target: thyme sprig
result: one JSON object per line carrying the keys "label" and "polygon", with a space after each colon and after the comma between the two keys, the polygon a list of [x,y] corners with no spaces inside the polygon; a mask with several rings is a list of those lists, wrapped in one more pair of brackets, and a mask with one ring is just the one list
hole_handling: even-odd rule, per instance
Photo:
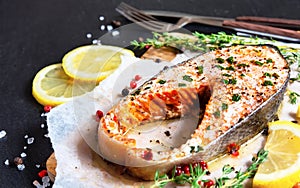
{"label": "thyme sprig", "polygon": [[151,186],[151,188],[157,188],[155,187],[161,188],[165,187],[168,183],[172,182],[182,185],[187,183],[191,185],[192,188],[200,188],[200,185],[197,183],[200,181],[209,181],[207,180],[203,180],[204,174],[205,176],[208,171],[206,169],[204,170],[199,166],[201,165],[196,166],[193,168],[192,164],[189,165],[190,173],[189,175],[187,174],[182,173],[181,175],[175,177],[176,165],[172,171],[172,175],[170,179],[169,176],[167,174],[159,175],[159,171],[156,171],[154,181],[155,181],[154,185]]}
{"label": "thyme sprig", "polygon": [[297,102],[298,97],[300,97],[300,94],[297,93],[292,91],[288,91],[289,101],[291,104],[296,104]]}
{"label": "thyme sprig", "polygon": [[168,33],[161,33],[153,32],[153,38],[148,38],[144,41],[140,42],[135,40],[130,43],[135,47],[143,49],[147,46],[152,46],[156,48],[160,48],[164,46],[169,46],[177,48],[186,50],[208,52],[206,51],[217,49],[221,47],[224,47],[232,45],[248,45],[271,44],[277,45],[277,46],[285,58],[290,64],[297,63],[300,69],[300,49],[298,49],[283,45],[278,46],[275,40],[269,40],[256,37],[246,37],[238,36],[233,34],[229,35],[224,32],[220,32],[211,34],[206,34],[195,32],[193,34],[194,37],[188,37],[178,36],[172,35]]}
{"label": "thyme sprig", "polygon": [[216,179],[216,187],[221,188],[229,187],[232,188],[242,188],[243,186],[244,181],[247,179],[254,177],[255,174],[260,164],[264,162],[267,158],[268,154],[268,151],[261,149],[257,154],[257,156],[252,158],[252,163],[244,172],[238,171],[237,171],[235,176],[233,178],[229,178],[228,175],[232,173],[235,170],[229,165],[225,165],[222,170],[222,174],[220,178]]}
{"label": "thyme sprig", "polygon": [[[222,169],[222,174],[220,178],[215,179],[215,188],[228,188],[226,187],[235,188],[242,188],[244,183],[246,179],[252,178],[255,174],[260,164],[266,160],[268,155],[268,151],[261,149],[256,156],[252,158],[252,163],[244,172],[240,171],[235,172],[234,168],[229,165],[230,164],[225,165]],[[197,182],[204,182],[208,181],[206,174],[207,174],[207,170],[203,170],[199,165],[194,168],[190,165],[190,175],[184,174],[179,175],[181,176],[175,176],[176,167],[173,169],[171,178],[169,178],[167,174],[159,175],[159,173],[157,170],[154,179],[154,184],[150,188],[154,188],[158,187],[161,188],[165,187],[168,183],[173,182],[177,184],[190,184],[192,188],[199,188],[202,186]],[[234,177],[230,177],[231,173],[236,173]]]}

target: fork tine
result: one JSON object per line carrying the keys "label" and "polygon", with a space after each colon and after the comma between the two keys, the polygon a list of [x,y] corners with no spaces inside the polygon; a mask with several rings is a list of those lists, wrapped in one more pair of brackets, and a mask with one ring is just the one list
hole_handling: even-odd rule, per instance
{"label": "fork tine", "polygon": [[173,24],[166,23],[158,20],[154,17],[145,13],[144,12],[129,5],[123,2],[119,4],[119,5],[116,9],[117,11],[129,20],[134,22],[143,27],[152,31],[160,32],[164,32],[173,30],[177,28],[178,27],[174,27]]}
{"label": "fork tine", "polygon": [[143,27],[148,28],[146,29],[153,30],[158,32],[162,32],[166,30],[162,29],[164,28],[166,24],[157,20],[157,19],[149,15],[148,15],[141,11],[135,8],[130,6],[125,3],[121,3],[116,9],[118,12],[131,21],[135,22]]}
{"label": "fork tine", "polygon": [[151,21],[149,20],[155,21],[159,21],[156,18],[150,15],[146,14],[142,11],[127,4],[123,2],[115,9],[120,9],[120,10],[133,12],[143,16],[146,20]]}

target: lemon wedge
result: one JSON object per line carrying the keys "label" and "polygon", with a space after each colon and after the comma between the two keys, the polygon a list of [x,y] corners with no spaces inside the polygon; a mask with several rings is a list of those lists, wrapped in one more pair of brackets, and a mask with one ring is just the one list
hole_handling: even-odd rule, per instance
{"label": "lemon wedge", "polygon": [[287,121],[277,121],[269,124],[269,133],[265,147],[265,150],[269,151],[268,157],[266,161],[260,165],[256,174],[253,180],[253,187],[276,188],[280,187],[281,188],[291,188],[296,183],[300,181],[300,125]]}
{"label": "lemon wedge", "polygon": [[64,70],[67,75],[75,79],[90,81],[96,81],[98,82],[104,79],[114,71],[120,65],[121,61],[121,55],[135,56],[132,51],[122,48],[114,46],[102,45],[86,45],[88,46],[83,46],[76,48],[69,52],[63,57],[62,61],[62,65]]}
{"label": "lemon wedge", "polygon": [[94,89],[97,83],[93,82],[84,82],[79,80],[75,80],[66,75],[62,67],[62,64],[53,64],[42,69],[37,73],[33,81],[32,86],[32,94],[37,101],[41,104],[45,106],[47,105],[54,106],[70,101],[73,97],[81,95]]}

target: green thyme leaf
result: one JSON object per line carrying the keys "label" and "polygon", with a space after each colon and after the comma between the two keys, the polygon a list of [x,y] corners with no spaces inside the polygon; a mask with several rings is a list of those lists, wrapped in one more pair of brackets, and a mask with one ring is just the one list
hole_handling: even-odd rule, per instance
{"label": "green thyme leaf", "polygon": [[270,58],[266,60],[266,63],[272,63],[274,61]]}
{"label": "green thyme leaf", "polygon": [[271,74],[266,72],[265,74],[264,72],[264,76],[269,77],[273,76]]}
{"label": "green thyme leaf", "polygon": [[274,86],[273,82],[269,80],[265,80],[262,85],[265,86]]}
{"label": "green thyme leaf", "polygon": [[213,113],[214,117],[216,118],[220,118],[221,114],[220,111],[217,111]]}
{"label": "green thyme leaf", "polygon": [[289,92],[289,102],[292,104],[296,104],[297,103],[297,99],[300,95],[300,94],[299,94],[295,92]]}
{"label": "green thyme leaf", "polygon": [[231,84],[235,85],[237,82],[237,80],[235,79],[229,79],[229,84]]}
{"label": "green thyme leaf", "polygon": [[198,66],[198,72],[199,74],[203,74],[203,66],[201,65],[202,66]]}
{"label": "green thyme leaf", "polygon": [[227,110],[228,108],[228,104],[224,103],[222,103],[222,110]]}
{"label": "green thyme leaf", "polygon": [[221,75],[228,77],[231,77],[232,75],[225,73]]}
{"label": "green thyme leaf", "polygon": [[192,76],[186,75],[184,75],[183,78],[183,80],[190,82],[192,82],[194,80],[190,77]]}
{"label": "green thyme leaf", "polygon": [[166,80],[159,80],[158,83],[162,84],[166,83]]}
{"label": "green thyme leaf", "polygon": [[215,65],[215,67],[219,68],[220,70],[224,70],[225,68],[223,66],[219,65]]}
{"label": "green thyme leaf", "polygon": [[262,66],[263,64],[263,63],[259,61],[257,61],[253,62],[257,65]]}
{"label": "green thyme leaf", "polygon": [[184,83],[178,83],[178,87],[185,87],[187,85]]}
{"label": "green thyme leaf", "polygon": [[238,94],[233,94],[232,96],[232,100],[236,102],[238,102],[241,98],[242,97]]}
{"label": "green thyme leaf", "polygon": [[227,85],[229,82],[228,80],[224,79],[220,80],[225,84]]}
{"label": "green thyme leaf", "polygon": [[233,66],[228,66],[230,67],[226,67],[225,70],[229,70],[234,71],[235,70]]}
{"label": "green thyme leaf", "polygon": [[242,63],[240,64],[235,65],[238,67],[247,67],[249,65]]}
{"label": "green thyme leaf", "polygon": [[234,61],[234,60],[233,56],[230,56],[230,57],[226,59],[231,65]]}
{"label": "green thyme leaf", "polygon": [[215,59],[217,60],[217,62],[221,64],[224,63],[225,60],[219,57]]}

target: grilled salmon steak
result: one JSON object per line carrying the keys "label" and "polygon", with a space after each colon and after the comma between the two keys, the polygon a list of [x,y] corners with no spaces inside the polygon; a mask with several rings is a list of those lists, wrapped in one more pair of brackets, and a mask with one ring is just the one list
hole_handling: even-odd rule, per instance
{"label": "grilled salmon steak", "polygon": [[149,80],[136,90],[125,97],[101,118],[98,131],[99,150],[102,156],[111,162],[126,166],[131,175],[147,180],[152,180],[157,169],[161,173],[167,173],[175,165],[191,163],[202,160],[209,161],[226,153],[228,145],[233,142],[242,144],[260,132],[267,126],[267,122],[271,121],[276,117],[276,113],[288,83],[289,77],[289,66],[276,47],[268,45],[246,46],[238,45],[223,48],[200,55],[177,65],[166,68]]}

